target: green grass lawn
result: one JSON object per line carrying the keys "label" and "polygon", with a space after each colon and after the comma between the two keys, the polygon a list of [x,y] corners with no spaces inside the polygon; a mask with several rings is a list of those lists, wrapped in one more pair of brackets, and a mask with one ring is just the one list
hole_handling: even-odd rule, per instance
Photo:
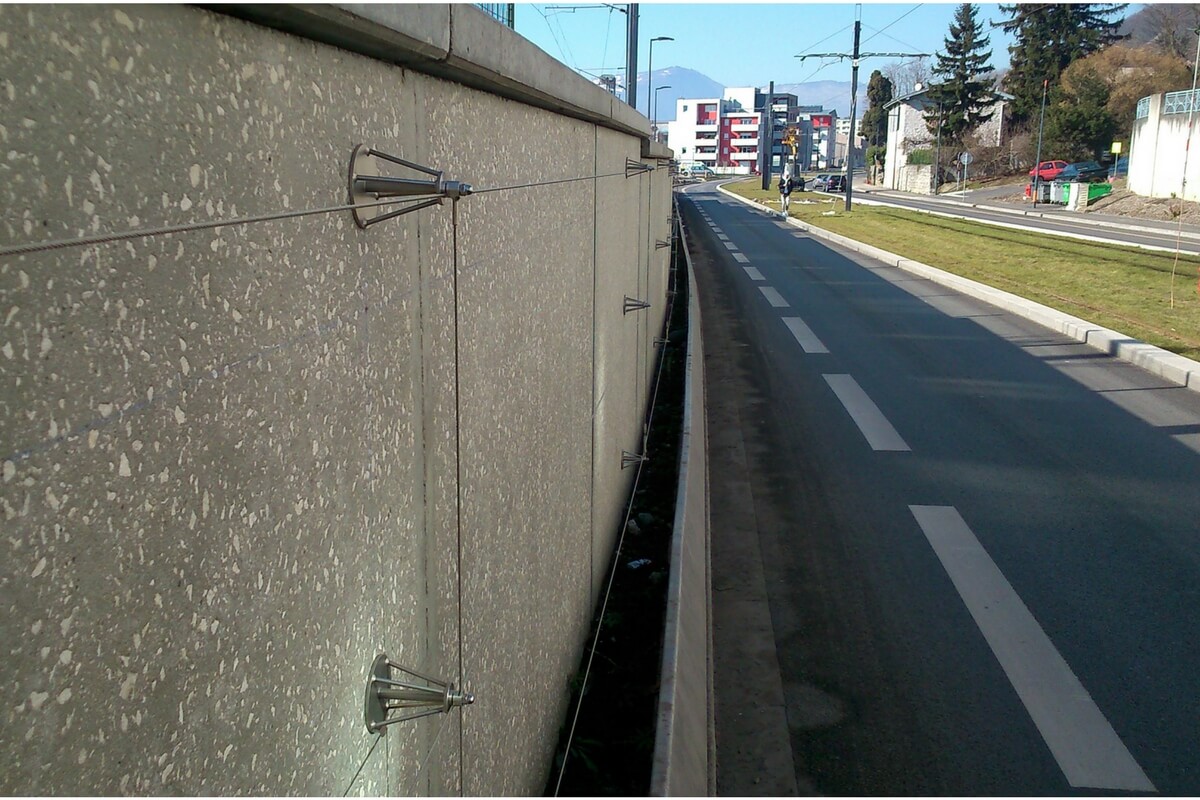
{"label": "green grass lawn", "polygon": [[[1189,358],[1200,360],[1200,296],[1197,292],[1200,258],[1174,255],[1020,231],[886,207],[858,205],[849,213],[844,210],[844,196],[794,192],[789,215],[801,221],[1018,295],[1124,333]],[[779,208],[779,198],[775,191],[763,191],[755,180],[725,185],[733,193]],[[1170,306],[1174,271],[1174,307]]]}

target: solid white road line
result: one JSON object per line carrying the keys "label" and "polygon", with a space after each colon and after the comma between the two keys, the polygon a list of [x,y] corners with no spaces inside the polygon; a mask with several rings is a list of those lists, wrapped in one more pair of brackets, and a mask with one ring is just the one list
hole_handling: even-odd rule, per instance
{"label": "solid white road line", "polygon": [[823,376],[873,449],[877,451],[910,451],[910,448],[854,379],[849,374],[828,374]]}
{"label": "solid white road line", "polygon": [[781,319],[791,332],[806,354],[818,354],[829,353],[827,348],[804,322],[799,317],[785,317]]}
{"label": "solid white road line", "polygon": [[781,308],[790,307],[790,305],[772,286],[758,287],[771,306],[775,308]]}
{"label": "solid white road line", "polygon": [[745,264],[749,263],[749,259],[743,253],[739,252],[733,252],[732,255],[734,259],[740,263]]}
{"label": "solid white road line", "polygon": [[757,268],[750,266],[744,266],[743,269],[750,278],[755,281],[762,281],[766,279]]}
{"label": "solid white road line", "polygon": [[738,250],[737,246],[733,243],[725,240],[724,245],[730,250]]}
{"label": "solid white road line", "polygon": [[954,507],[910,505],[912,512],[1071,786],[1079,788],[1151,792],[1157,791],[1070,668]]}

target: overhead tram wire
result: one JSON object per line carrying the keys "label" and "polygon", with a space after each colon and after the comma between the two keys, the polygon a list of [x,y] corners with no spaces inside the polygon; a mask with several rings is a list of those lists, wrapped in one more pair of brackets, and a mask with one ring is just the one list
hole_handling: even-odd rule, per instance
{"label": "overhead tram wire", "polygon": [[[882,34],[889,28],[896,24],[909,15],[924,5],[923,3],[918,3],[906,12],[881,29],[875,31],[874,35],[860,43],[864,45],[876,36]],[[894,39],[894,40],[907,47],[912,47],[912,45],[907,44]],[[914,47],[912,49],[919,49]],[[893,38],[889,36],[888,38]]]}

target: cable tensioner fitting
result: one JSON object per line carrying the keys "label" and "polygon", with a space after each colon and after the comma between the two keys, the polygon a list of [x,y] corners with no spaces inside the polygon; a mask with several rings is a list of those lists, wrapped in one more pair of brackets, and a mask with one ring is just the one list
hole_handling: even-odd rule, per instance
{"label": "cable tensioner fitting", "polygon": [[[352,209],[352,213],[358,227],[364,229],[371,225],[434,205],[440,205],[447,198],[455,201],[472,193],[471,185],[457,181],[445,180],[442,172],[376,150],[361,143],[351,153],[348,177],[349,204],[360,205],[382,199],[400,197],[413,199],[414,203],[395,210],[386,211],[381,207]],[[402,166],[432,177],[432,179],[384,176],[379,174],[379,166],[375,159]]]}

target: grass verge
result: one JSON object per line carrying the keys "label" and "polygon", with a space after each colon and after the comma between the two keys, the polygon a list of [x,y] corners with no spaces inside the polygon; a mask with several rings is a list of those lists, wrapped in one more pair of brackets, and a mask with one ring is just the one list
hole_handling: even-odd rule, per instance
{"label": "grass verge", "polygon": [[[984,283],[1121,332],[1189,358],[1200,360],[1200,258],[1170,254],[1019,231],[888,207],[860,205],[845,213],[843,196],[808,192],[793,194],[790,216],[815,226],[979,282]],[[778,194],[760,189],[756,182],[746,181],[725,185],[728,191],[778,208]]]}

